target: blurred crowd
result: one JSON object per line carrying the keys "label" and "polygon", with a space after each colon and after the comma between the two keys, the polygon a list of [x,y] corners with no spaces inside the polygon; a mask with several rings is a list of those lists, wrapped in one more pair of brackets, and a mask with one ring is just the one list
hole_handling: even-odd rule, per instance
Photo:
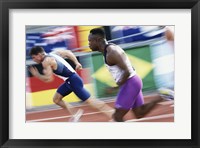
{"label": "blurred crowd", "polygon": [[[70,50],[74,52],[86,52],[91,50],[88,47],[88,38],[89,30],[98,26],[53,26],[40,27],[38,26],[39,29],[35,29],[37,26],[31,27],[30,25],[26,31],[26,47],[27,59],[30,59],[30,55],[29,57],[28,52],[32,46],[42,46],[45,50],[48,53],[54,50],[59,49],[63,49]],[[106,32],[107,40],[117,44],[135,43],[143,41],[149,41],[149,40],[162,38],[165,34],[166,32],[166,28],[173,28],[173,26],[167,26],[169,27],[163,26],[99,26],[104,28]],[[168,38],[172,39],[171,37]],[[30,28],[35,28],[33,29]]]}

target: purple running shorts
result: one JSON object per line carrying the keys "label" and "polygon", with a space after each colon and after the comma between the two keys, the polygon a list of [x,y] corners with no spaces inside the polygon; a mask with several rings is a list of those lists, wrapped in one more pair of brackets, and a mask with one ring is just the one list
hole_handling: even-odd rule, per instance
{"label": "purple running shorts", "polygon": [[142,86],[143,86],[141,78],[139,76],[135,75],[127,80],[120,88],[115,105],[115,108],[128,110],[133,108],[138,107],[144,104],[143,96],[142,91]]}

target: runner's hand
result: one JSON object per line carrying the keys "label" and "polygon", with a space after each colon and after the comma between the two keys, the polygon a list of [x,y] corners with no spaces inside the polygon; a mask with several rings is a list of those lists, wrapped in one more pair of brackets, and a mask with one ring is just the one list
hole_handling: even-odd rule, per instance
{"label": "runner's hand", "polygon": [[77,63],[75,69],[78,70],[82,69],[82,65],[79,63]]}
{"label": "runner's hand", "polygon": [[29,70],[33,76],[37,77],[39,74],[39,73],[36,67],[31,66],[30,65]]}

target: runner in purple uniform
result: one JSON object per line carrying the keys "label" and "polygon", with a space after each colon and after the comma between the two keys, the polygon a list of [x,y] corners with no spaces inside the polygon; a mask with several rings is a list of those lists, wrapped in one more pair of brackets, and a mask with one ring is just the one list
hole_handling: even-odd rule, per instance
{"label": "runner in purple uniform", "polygon": [[104,56],[105,64],[108,69],[112,75],[120,89],[118,93],[117,99],[115,103],[115,112],[113,115],[113,120],[119,122],[123,122],[124,120],[123,118],[129,110],[132,110],[137,118],[140,118],[147,114],[156,104],[162,100],[163,100],[158,94],[155,99],[151,102],[144,104],[144,100],[142,90],[142,81],[138,75],[137,75],[135,70],[132,66],[130,62],[123,49],[116,45],[111,43],[107,44],[109,43],[106,41],[105,31],[101,28],[95,28],[91,30],[90,29],[90,33],[88,37],[89,45],[92,51],[97,51],[101,52]]}

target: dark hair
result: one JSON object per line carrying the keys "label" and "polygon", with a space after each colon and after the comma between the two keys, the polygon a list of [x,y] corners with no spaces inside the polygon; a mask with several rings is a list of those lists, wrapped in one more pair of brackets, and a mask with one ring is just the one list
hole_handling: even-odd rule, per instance
{"label": "dark hair", "polygon": [[93,28],[95,29],[91,29],[90,32],[92,35],[98,35],[104,38],[106,37],[105,34],[105,32],[103,28]]}
{"label": "dark hair", "polygon": [[32,55],[38,55],[36,54],[41,53],[45,52],[43,48],[39,46],[35,46],[33,47],[32,47],[29,53],[30,57]]}

